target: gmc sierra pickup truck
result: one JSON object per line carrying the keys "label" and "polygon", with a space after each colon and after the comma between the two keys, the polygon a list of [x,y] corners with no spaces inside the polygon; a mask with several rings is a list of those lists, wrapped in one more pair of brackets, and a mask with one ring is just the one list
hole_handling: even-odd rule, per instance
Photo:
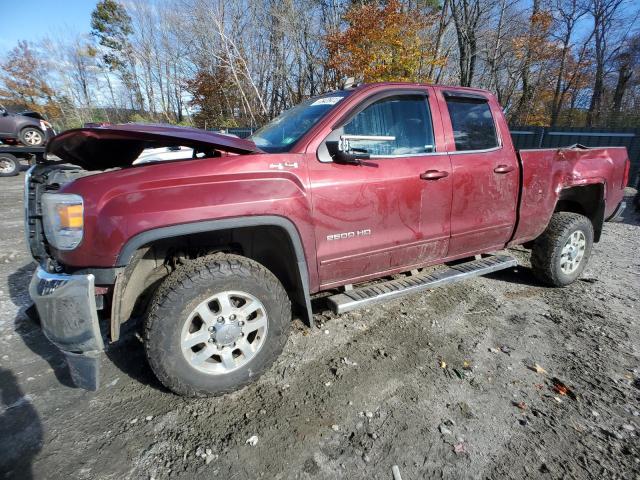
{"label": "gmc sierra pickup truck", "polygon": [[[151,368],[163,384],[178,394],[193,396],[220,394],[238,389],[259,377],[282,352],[294,309],[310,323],[312,318],[310,295],[329,290],[328,305],[339,313],[516,265],[515,259],[506,254],[490,254],[518,244],[530,248],[532,269],[542,283],[560,288],[575,281],[583,270],[606,221],[619,216],[630,164],[624,148],[586,149],[582,147],[515,151],[501,108],[491,93],[474,89],[413,84],[387,83],[363,85],[314,97],[285,112],[246,140],[194,129],[155,125],[106,125],[67,131],[51,139],[46,149],[52,156],[32,168],[25,179],[26,237],[33,256],[39,264],[29,288],[47,338],[63,352],[77,386],[98,389],[100,353],[140,319],[145,350]],[[191,158],[133,164],[146,148],[185,147]]]}

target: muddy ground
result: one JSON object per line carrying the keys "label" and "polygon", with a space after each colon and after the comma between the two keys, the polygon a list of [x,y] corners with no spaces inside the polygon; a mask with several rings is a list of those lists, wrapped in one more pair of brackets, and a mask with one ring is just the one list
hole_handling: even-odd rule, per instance
{"label": "muddy ground", "polygon": [[[328,312],[320,299],[314,302],[316,328],[306,329],[297,321],[282,357],[258,382],[236,394],[203,400],[182,399],[163,389],[153,376],[136,339],[111,352],[103,362],[103,388],[93,394],[72,387],[62,358],[23,312],[29,304],[27,287],[33,268],[23,242],[21,199],[23,175],[0,181],[0,474],[15,479],[162,479],[166,478],[273,479],[392,478],[392,466],[397,464],[404,480],[423,478],[640,478],[640,216],[627,211],[625,223],[608,224],[582,280],[565,289],[543,288],[531,277],[526,251],[514,251],[523,267],[338,317]],[[253,447],[246,442],[255,435],[258,441]]]}

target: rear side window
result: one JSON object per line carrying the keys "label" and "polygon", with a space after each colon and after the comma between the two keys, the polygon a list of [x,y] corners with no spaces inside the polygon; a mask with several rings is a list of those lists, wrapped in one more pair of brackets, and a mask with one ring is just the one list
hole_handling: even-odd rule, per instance
{"label": "rear side window", "polygon": [[461,98],[447,98],[446,101],[452,125],[456,149],[456,151],[468,151],[490,149],[498,146],[498,141],[494,121],[488,103],[480,100]]}
{"label": "rear side window", "polygon": [[358,140],[350,142],[352,147],[363,149],[374,157],[417,155],[435,151],[432,122],[426,97],[421,95],[401,95],[382,99],[372,104],[356,115],[349,123],[344,126],[344,134],[351,135],[381,136],[392,137],[393,140],[382,141]]}

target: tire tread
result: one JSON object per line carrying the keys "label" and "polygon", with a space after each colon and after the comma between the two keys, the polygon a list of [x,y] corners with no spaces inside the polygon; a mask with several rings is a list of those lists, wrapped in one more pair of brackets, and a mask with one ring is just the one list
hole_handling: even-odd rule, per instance
{"label": "tire tread", "polygon": [[[144,339],[145,351],[152,369],[161,383],[171,390],[181,395],[193,397],[201,397],[227,394],[245,387],[261,376],[275,361],[277,355],[272,356],[255,370],[252,375],[239,384],[212,392],[196,388],[168,373],[163,364],[163,352],[151,347],[150,337],[155,334],[162,334],[162,325],[164,318],[162,314],[165,303],[175,301],[180,295],[179,290],[190,289],[196,283],[228,277],[240,277],[257,279],[274,297],[282,311],[275,313],[288,321],[291,317],[291,306],[287,293],[275,275],[261,264],[251,259],[233,254],[223,254],[219,253],[200,257],[181,266],[165,278],[154,294],[150,302],[144,326]],[[279,353],[285,345],[290,322],[287,322],[287,329],[275,339],[280,341],[275,350]]]}
{"label": "tire tread", "polygon": [[[531,256],[531,264],[534,274],[542,283],[552,286],[562,286],[566,285],[559,276],[559,269],[555,261],[555,257],[559,251],[564,247],[566,233],[570,230],[574,230],[579,226],[585,227],[590,235],[590,239],[593,239],[593,227],[591,221],[583,215],[571,212],[557,212],[552,215],[550,222],[541,236],[536,239],[533,246]],[[591,251],[589,246],[589,252],[585,253],[586,257],[584,261],[588,260],[588,255]]]}

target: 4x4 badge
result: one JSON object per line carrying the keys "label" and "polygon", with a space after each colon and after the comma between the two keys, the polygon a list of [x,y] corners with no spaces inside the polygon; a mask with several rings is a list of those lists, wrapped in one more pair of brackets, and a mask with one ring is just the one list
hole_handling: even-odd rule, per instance
{"label": "4x4 badge", "polygon": [[285,162],[283,163],[273,163],[269,165],[269,168],[282,170],[285,168],[298,168],[298,163],[296,162]]}

